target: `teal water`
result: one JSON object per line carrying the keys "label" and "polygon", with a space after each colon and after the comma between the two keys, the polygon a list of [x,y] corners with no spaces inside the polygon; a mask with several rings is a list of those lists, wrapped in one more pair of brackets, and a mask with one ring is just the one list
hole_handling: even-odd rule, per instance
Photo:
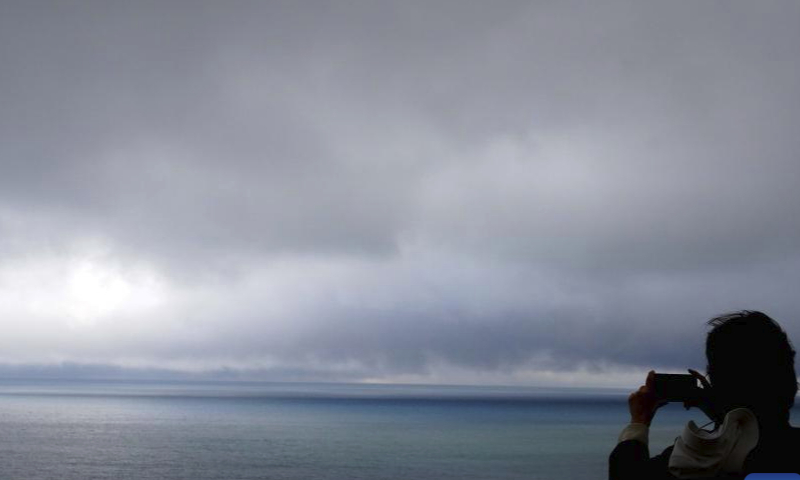
{"label": "teal water", "polygon": [[[607,458],[627,420],[626,392],[607,390],[311,384],[1,381],[0,386],[0,478],[25,480],[152,479],[242,480],[247,479],[303,480],[386,479],[605,479]],[[671,405],[660,411],[651,433],[651,448],[659,450],[669,445],[687,420],[703,418]]]}

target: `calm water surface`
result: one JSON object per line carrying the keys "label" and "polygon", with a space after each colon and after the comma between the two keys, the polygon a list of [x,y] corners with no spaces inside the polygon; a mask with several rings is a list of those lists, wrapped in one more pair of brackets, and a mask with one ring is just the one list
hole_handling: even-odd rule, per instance
{"label": "calm water surface", "polygon": [[[603,479],[606,475],[606,460],[627,417],[625,391],[516,388],[303,384],[2,381],[0,389],[0,478],[25,480],[152,479],[234,480],[243,479],[343,480],[348,479]],[[702,417],[669,406],[658,414],[651,437],[651,446],[658,450],[669,445],[687,420]]]}

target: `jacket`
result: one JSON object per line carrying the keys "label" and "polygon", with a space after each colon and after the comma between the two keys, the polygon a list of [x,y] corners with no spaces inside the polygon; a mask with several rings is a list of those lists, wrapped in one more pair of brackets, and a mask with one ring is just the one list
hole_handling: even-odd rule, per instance
{"label": "jacket", "polygon": [[626,427],[620,436],[620,441],[612,452],[609,459],[609,480],[673,480],[677,478],[720,479],[743,479],[750,473],[800,473],[800,430],[787,425],[768,429],[759,426],[750,412],[743,408],[744,412],[729,412],[720,428],[712,432],[702,432],[690,421],[676,443],[654,457],[650,457],[647,439],[648,428],[641,424],[632,424]]}

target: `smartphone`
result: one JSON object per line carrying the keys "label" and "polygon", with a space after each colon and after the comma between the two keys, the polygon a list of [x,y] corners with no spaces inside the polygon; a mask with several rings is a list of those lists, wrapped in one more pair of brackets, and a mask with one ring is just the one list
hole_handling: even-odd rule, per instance
{"label": "smartphone", "polygon": [[654,390],[656,395],[660,400],[670,402],[683,402],[696,398],[699,392],[697,380],[694,376],[687,374],[662,374],[656,373],[654,377]]}

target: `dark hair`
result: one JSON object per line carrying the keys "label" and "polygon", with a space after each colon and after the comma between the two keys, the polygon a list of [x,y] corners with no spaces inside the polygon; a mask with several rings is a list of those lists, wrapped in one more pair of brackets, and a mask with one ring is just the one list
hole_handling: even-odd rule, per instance
{"label": "dark hair", "polygon": [[718,406],[725,412],[738,407],[750,408],[762,422],[787,421],[798,390],[797,379],[794,366],[795,352],[787,335],[780,325],[764,313],[756,311],[741,311],[717,317],[707,323],[713,327],[708,334],[706,344],[707,369]]}

